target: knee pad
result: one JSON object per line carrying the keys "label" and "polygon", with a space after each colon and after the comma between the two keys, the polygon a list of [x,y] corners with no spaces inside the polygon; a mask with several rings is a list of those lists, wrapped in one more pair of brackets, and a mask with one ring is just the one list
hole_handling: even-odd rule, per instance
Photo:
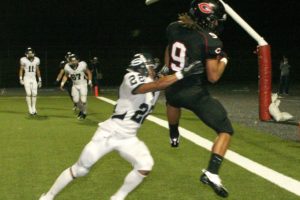
{"label": "knee pad", "polygon": [[87,96],[84,95],[80,97],[81,102],[84,104],[87,102]]}
{"label": "knee pad", "polygon": [[89,169],[79,165],[77,162],[76,164],[74,164],[71,168],[71,170],[73,174],[74,178],[81,177],[87,175],[89,171]]}
{"label": "knee pad", "polygon": [[139,163],[137,163],[134,167],[136,170],[141,171],[151,171],[154,164],[154,161],[152,157],[147,157],[149,158],[145,159]]}

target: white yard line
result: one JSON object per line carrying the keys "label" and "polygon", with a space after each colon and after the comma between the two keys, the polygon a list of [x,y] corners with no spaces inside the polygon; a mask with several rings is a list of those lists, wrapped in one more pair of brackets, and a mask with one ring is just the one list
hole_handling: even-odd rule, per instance
{"label": "white yard line", "polygon": [[[290,192],[300,196],[300,181],[292,178],[273,170],[263,165],[249,159],[239,154],[234,152],[235,151],[228,150],[225,157],[226,159],[259,176],[269,181]],[[210,151],[211,147],[213,143],[210,141],[184,128],[180,127],[179,130],[181,136],[194,143]],[[168,129],[168,122],[166,121],[151,115],[147,116],[147,120],[151,121],[163,127]],[[103,97],[98,97],[96,98],[111,104],[115,106],[116,102],[110,99]]]}

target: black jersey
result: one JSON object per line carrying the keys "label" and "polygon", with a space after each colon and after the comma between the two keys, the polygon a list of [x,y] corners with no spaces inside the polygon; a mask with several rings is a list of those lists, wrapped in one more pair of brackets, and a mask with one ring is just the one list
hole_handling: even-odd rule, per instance
{"label": "black jersey", "polygon": [[200,75],[195,75],[190,77],[190,78],[179,81],[176,85],[203,85],[203,83],[206,79],[205,64],[205,59],[215,58],[221,53],[223,44],[216,34],[204,30],[202,31],[190,29],[183,26],[178,22],[172,22],[167,28],[167,36],[168,42],[170,63],[169,66],[172,73],[179,71],[186,67],[193,62],[197,60],[201,60],[203,64],[203,73]]}
{"label": "black jersey", "polygon": [[59,69],[64,69],[64,68],[67,63],[67,62],[68,61],[64,60],[62,61],[61,61],[59,65]]}

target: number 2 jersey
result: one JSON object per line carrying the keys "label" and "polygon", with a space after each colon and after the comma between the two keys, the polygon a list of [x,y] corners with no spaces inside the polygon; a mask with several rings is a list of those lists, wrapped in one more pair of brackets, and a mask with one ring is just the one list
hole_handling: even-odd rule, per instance
{"label": "number 2 jersey", "polygon": [[223,44],[216,34],[203,30],[200,31],[184,27],[183,25],[178,22],[172,22],[167,28],[167,34],[169,53],[170,62],[169,66],[172,74],[179,71],[186,67],[194,61],[199,60],[203,63],[203,73],[199,75],[193,75],[187,79],[183,79],[179,81],[170,87],[177,86],[181,86],[202,85],[206,81],[206,77],[205,66],[206,59],[215,59],[222,51]]}
{"label": "number 2 jersey", "polygon": [[82,61],[80,61],[76,69],[73,68],[67,63],[64,68],[65,72],[68,76],[73,82],[73,85],[83,85],[83,84],[87,85],[87,79],[85,77],[85,71],[87,70],[87,66],[86,62]]}
{"label": "number 2 jersey", "polygon": [[20,60],[20,65],[24,67],[24,80],[35,80],[36,82],[36,72],[37,68],[40,64],[40,59],[37,57],[35,57],[31,60],[30,60],[26,57],[22,57]]}
{"label": "number 2 jersey", "polygon": [[123,81],[119,89],[119,98],[115,107],[114,112],[111,118],[99,124],[102,129],[107,129],[107,131],[132,135],[136,135],[138,129],[147,117],[149,113],[151,113],[157,100],[159,95],[159,91],[155,92],[150,92],[143,94],[134,94],[133,91],[143,84],[154,81],[152,79],[147,77],[143,76],[137,72],[129,72],[124,76]]}

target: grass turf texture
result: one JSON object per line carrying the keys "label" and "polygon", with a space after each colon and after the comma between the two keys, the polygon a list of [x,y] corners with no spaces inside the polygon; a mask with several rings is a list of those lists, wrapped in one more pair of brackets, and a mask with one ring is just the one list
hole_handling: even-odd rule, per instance
{"label": "grass turf texture", "polygon": [[[0,117],[1,121],[0,132],[0,177],[0,200],[38,199],[43,192],[47,191],[61,172],[75,162],[84,146],[90,139],[97,128],[98,122],[107,119],[111,114],[114,107],[93,97],[89,97],[88,107],[89,115],[85,121],[78,121],[72,110],[72,105],[67,96],[55,96],[45,97],[38,97],[38,117],[28,117],[25,97],[0,97]],[[127,200],[160,200],[177,199],[175,200],[219,199],[208,186],[204,186],[199,181],[200,170],[207,167],[209,152],[183,138],[178,149],[169,148],[168,130],[146,120],[138,135],[148,146],[155,160],[155,165],[151,174],[138,189],[128,196]],[[234,123],[235,132],[230,149],[238,153],[284,174],[300,180],[300,159],[299,155],[300,143],[285,141],[275,137]],[[84,200],[95,199],[108,199],[119,187],[127,173],[131,170],[131,166],[115,153],[107,155],[94,166],[88,176],[76,180],[58,195],[56,199],[69,200],[80,199]],[[230,162],[225,160],[221,170],[221,176],[230,193],[229,199],[257,200],[282,199],[289,200],[300,199],[299,197],[245,170]],[[184,110],[180,125],[212,141],[216,135],[189,112]],[[159,102],[153,114],[158,117],[165,118],[164,102]],[[108,99],[117,97],[109,95]]]}

